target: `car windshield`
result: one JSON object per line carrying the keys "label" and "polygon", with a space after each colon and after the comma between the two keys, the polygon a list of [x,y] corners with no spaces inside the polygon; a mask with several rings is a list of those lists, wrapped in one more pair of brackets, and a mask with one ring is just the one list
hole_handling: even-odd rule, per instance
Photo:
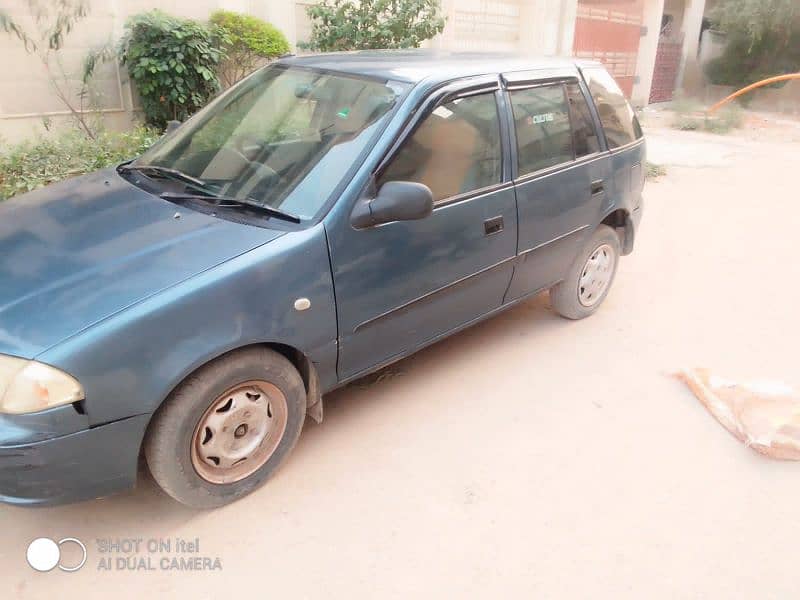
{"label": "car windshield", "polygon": [[386,120],[399,95],[409,87],[405,84],[294,67],[272,66],[256,73],[222,96],[131,164],[131,168],[154,166],[174,170],[203,182],[212,193],[262,203],[303,218],[312,218],[327,200],[344,175]]}

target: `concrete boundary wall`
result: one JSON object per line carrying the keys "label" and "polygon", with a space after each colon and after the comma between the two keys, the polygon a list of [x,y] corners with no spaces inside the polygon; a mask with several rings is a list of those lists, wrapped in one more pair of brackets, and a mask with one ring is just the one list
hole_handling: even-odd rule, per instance
{"label": "concrete boundary wall", "polygon": [[[444,33],[425,45],[444,49],[518,52],[531,55],[570,55],[572,50],[577,4],[577,0],[442,0],[447,22]],[[63,87],[68,90],[77,103],[81,62],[91,48],[108,43],[116,43],[123,32],[125,20],[131,15],[157,8],[174,15],[204,20],[215,10],[220,8],[249,13],[269,21],[283,31],[293,48],[310,35],[311,26],[305,10],[314,0],[92,0],[90,14],[69,34],[65,48],[58,55],[58,63],[55,73]],[[36,57],[26,54],[17,38],[0,33],[0,143],[18,141],[57,130],[70,123],[69,113],[53,92],[46,68]],[[110,129],[127,129],[139,119],[138,103],[125,69],[113,61],[99,67],[92,89],[103,120]],[[4,9],[28,29],[33,27],[33,18],[26,0],[2,0]]]}

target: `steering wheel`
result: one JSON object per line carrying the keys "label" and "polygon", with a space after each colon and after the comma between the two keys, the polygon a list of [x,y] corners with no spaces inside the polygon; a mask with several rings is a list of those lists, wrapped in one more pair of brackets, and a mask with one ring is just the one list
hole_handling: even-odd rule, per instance
{"label": "steering wheel", "polygon": [[253,159],[254,152],[263,147],[263,140],[253,134],[244,133],[233,139],[230,143],[223,146],[224,149],[236,155],[245,165],[245,169],[256,175],[260,181],[259,186],[265,181],[274,180],[281,181],[283,178],[279,173],[270,167]]}
{"label": "steering wheel", "polygon": [[251,162],[258,151],[263,148],[263,140],[254,134],[250,133],[243,133],[232,139],[228,146],[234,150],[249,162]]}

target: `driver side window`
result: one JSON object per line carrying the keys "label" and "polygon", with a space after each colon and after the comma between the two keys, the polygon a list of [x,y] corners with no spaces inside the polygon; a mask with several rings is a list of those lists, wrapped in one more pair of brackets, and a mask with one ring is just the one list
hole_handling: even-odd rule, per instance
{"label": "driver side window", "polygon": [[391,181],[411,181],[425,184],[432,190],[434,201],[439,202],[449,198],[493,185],[502,182],[502,165],[499,117],[494,93],[489,93],[455,99],[439,105],[423,120],[379,178],[378,185]]}

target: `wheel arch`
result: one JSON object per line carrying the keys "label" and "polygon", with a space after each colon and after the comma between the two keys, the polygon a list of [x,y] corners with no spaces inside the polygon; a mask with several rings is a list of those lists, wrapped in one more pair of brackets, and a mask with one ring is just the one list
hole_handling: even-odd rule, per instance
{"label": "wheel arch", "polygon": [[620,242],[621,251],[623,255],[627,255],[631,253],[633,249],[634,237],[634,227],[629,210],[618,208],[605,216],[602,220],[600,224],[609,226],[616,232]]}
{"label": "wheel arch", "polygon": [[200,364],[195,365],[178,380],[155,406],[150,416],[146,429],[148,429],[159,409],[168,398],[190,377],[200,369],[232,352],[250,348],[262,347],[271,349],[288,359],[298,371],[305,385],[307,397],[306,408],[306,414],[314,419],[317,423],[321,423],[323,415],[321,389],[317,372],[313,362],[300,350],[290,345],[276,342],[257,342],[230,348],[206,359]]}
{"label": "wheel arch", "polygon": [[305,353],[298,349],[286,344],[271,342],[264,342],[264,343],[250,345],[266,347],[274,350],[285,357],[293,364],[300,374],[305,386],[307,395],[306,414],[312,418],[316,423],[321,423],[323,418],[323,409],[321,388],[317,371],[312,361],[307,357]]}
{"label": "wheel arch", "polygon": [[196,365],[179,380],[158,403],[150,415],[139,443],[138,457],[140,461],[144,460],[144,445],[147,434],[159,409],[172,394],[177,389],[190,377],[200,369],[212,362],[232,352],[244,349],[260,347],[272,349],[288,359],[298,371],[304,383],[307,397],[306,404],[306,415],[311,417],[317,423],[321,423],[323,418],[323,408],[321,388],[316,368],[311,360],[300,350],[290,345],[276,342],[258,342],[243,345],[229,349],[205,360],[202,364]]}

